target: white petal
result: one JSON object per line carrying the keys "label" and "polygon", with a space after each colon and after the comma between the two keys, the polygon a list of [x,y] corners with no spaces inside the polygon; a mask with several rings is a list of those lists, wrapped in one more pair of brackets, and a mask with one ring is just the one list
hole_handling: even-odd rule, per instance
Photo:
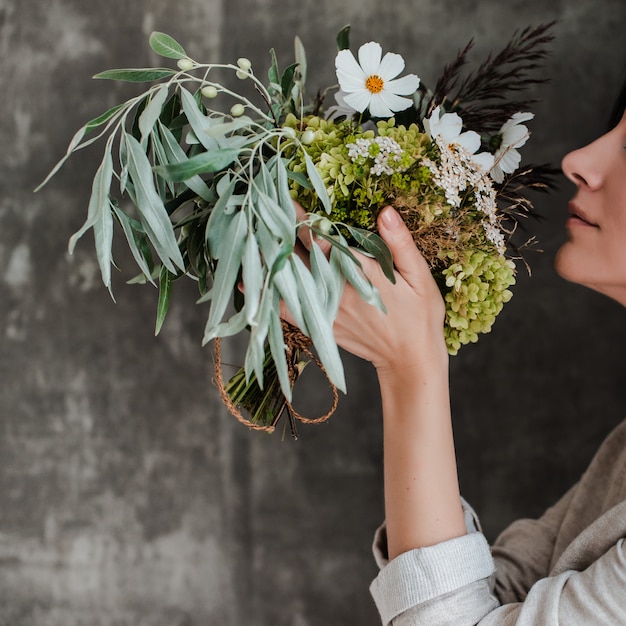
{"label": "white petal", "polygon": [[377,72],[382,79],[386,81],[392,80],[402,72],[405,66],[405,63],[403,59],[399,54],[393,53],[386,53],[381,61]]}
{"label": "white petal", "polygon": [[473,131],[467,131],[462,133],[456,138],[455,143],[456,143],[464,147],[470,154],[474,154],[480,147],[481,142],[480,135]]}
{"label": "white petal", "polygon": [[386,106],[392,111],[400,111],[404,110],[408,108],[413,104],[413,100],[409,98],[399,96],[384,89],[379,95]]}
{"label": "white petal", "polygon": [[504,179],[504,174],[502,170],[499,165],[500,164],[496,164],[490,171],[490,175],[493,181],[497,183],[502,183]]}
{"label": "white petal", "polygon": [[514,114],[510,119],[513,123],[518,124],[525,121],[528,121],[534,118],[534,114],[529,112],[519,112]]}
{"label": "white petal", "polygon": [[529,138],[530,134],[526,126],[522,125],[515,125],[508,128],[502,133],[502,145],[506,146],[515,147],[515,148],[523,146]]}
{"label": "white petal", "polygon": [[503,172],[510,173],[514,172],[518,167],[521,160],[521,156],[519,152],[514,149],[510,149],[502,154],[499,159],[499,163],[498,164],[503,171]]}
{"label": "white petal", "polygon": [[409,74],[398,79],[389,81],[385,81],[385,89],[393,93],[400,95],[411,95],[416,91],[420,84],[420,80],[415,74]]}
{"label": "white petal", "polygon": [[462,129],[462,120],[458,114],[454,113],[446,113],[439,119],[435,129],[436,134],[440,135],[446,143],[456,143]]}
{"label": "white petal", "polygon": [[473,164],[478,168],[483,171],[487,172],[493,168],[494,162],[494,156],[487,152],[484,152],[473,155],[471,159]]}
{"label": "white petal", "polygon": [[369,104],[369,111],[372,117],[387,118],[392,116],[393,114],[391,110],[385,102],[383,95],[384,92],[379,92],[381,93],[371,95],[371,100]]}
{"label": "white petal", "polygon": [[338,69],[336,73],[339,84],[342,91],[347,92],[352,92],[360,90],[365,88],[365,82],[364,78],[358,77],[351,74],[347,73],[340,69]]}
{"label": "white petal", "polygon": [[380,44],[373,42],[369,42],[364,44],[359,48],[358,55],[359,62],[363,72],[367,76],[374,75],[379,73],[379,67],[381,59],[382,51]]}
{"label": "white petal", "polygon": [[344,98],[346,103],[357,111],[362,112],[368,107],[372,98],[372,94],[366,89],[361,90],[346,94]]}
{"label": "white petal", "polygon": [[335,64],[336,70],[357,78],[361,78],[364,83],[366,76],[350,50],[341,50],[337,55],[335,59]]}

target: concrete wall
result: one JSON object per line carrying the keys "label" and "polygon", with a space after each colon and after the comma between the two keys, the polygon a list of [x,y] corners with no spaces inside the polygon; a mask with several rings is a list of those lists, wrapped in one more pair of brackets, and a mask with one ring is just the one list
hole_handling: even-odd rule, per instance
{"label": "concrete wall", "polygon": [[[349,391],[330,424],[302,429],[299,442],[248,432],[225,413],[212,386],[212,350],[200,347],[204,311],[195,306],[193,285],[177,285],[176,303],[160,337],[152,337],[156,290],[124,284],[134,270],[121,242],[116,255],[121,271],[114,276],[115,305],[101,284],[90,239],[80,243],[73,257],[66,255],[67,238],[82,223],[98,150],[73,159],[49,187],[34,196],[32,190],[63,152],[75,128],[133,92],[132,88],[90,81],[90,76],[105,68],[159,64],[146,46],[151,30],[171,32],[195,57],[218,62],[246,55],[263,65],[270,47],[290,63],[293,36],[299,33],[309,53],[311,85],[333,82],[334,35],[345,23],[352,22],[354,44],[373,39],[404,55],[409,67],[429,83],[468,38],[476,36],[476,57],[502,45],[515,28],[559,18],[549,71],[554,80],[541,91],[529,160],[558,162],[565,152],[599,135],[624,70],[626,5],[622,0],[461,0],[400,0],[385,3],[368,0],[189,0],[174,3],[163,0],[0,0],[0,511],[0,625],[5,626],[243,626],[364,626],[378,621],[366,587],[376,571],[369,552],[370,537],[382,516],[380,417],[372,370],[347,357]],[[516,293],[491,334],[453,359],[451,372],[462,491],[478,509],[490,538],[516,516],[538,514],[577,478],[605,433],[624,416],[623,312],[618,305],[557,278],[552,269],[553,254],[562,240],[568,184],[559,192],[536,202],[546,219],[537,227],[544,253],[530,256],[534,276],[521,275]]]}

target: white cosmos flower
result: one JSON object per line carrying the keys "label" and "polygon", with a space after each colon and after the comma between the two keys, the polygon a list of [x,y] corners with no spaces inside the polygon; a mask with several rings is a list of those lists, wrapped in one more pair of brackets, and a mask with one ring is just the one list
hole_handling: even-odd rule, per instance
{"label": "white cosmos flower", "polygon": [[441,115],[440,106],[436,106],[429,118],[424,119],[424,125],[427,133],[433,139],[438,139],[446,146],[454,145],[463,147],[468,153],[472,162],[477,168],[487,172],[493,167],[494,160],[494,156],[488,152],[476,153],[481,144],[480,136],[475,131],[468,131],[462,132],[463,123],[461,117],[455,113],[445,113]]}
{"label": "white cosmos flower", "polygon": [[340,89],[335,94],[335,98],[336,104],[330,107],[326,113],[326,119],[333,121],[339,117],[345,116],[346,118],[350,118],[355,113],[355,109],[347,104],[345,100],[346,94]]}
{"label": "white cosmos flower", "polygon": [[350,50],[343,50],[338,53],[335,62],[337,77],[341,88],[344,101],[356,111],[362,112],[368,109],[372,117],[391,117],[395,111],[405,110],[412,105],[413,99],[401,96],[412,95],[419,86],[420,80],[415,74],[409,74],[400,78],[396,78],[403,70],[405,66],[403,58],[396,53],[386,53],[382,58],[382,48],[377,42],[369,42],[361,46],[358,51],[358,62]]}
{"label": "white cosmos flower", "polygon": [[522,125],[523,122],[533,119],[534,114],[527,112],[520,112],[514,114],[508,121],[504,123],[499,133],[501,136],[501,144],[494,156],[494,165],[491,169],[490,174],[493,180],[498,183],[503,182],[505,173],[513,173],[517,168],[521,160],[521,155],[517,149],[523,146],[529,138],[530,134],[526,126]]}

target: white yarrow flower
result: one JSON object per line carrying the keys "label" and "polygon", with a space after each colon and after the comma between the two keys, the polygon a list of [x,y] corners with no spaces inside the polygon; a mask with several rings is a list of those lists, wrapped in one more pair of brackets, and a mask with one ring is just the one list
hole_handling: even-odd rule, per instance
{"label": "white yarrow flower", "polygon": [[521,155],[517,149],[523,146],[531,135],[526,126],[521,123],[533,119],[534,114],[527,112],[524,113],[520,112],[514,114],[508,121],[504,123],[499,133],[501,136],[501,143],[494,156],[494,164],[490,171],[490,175],[495,182],[499,183],[503,182],[505,173],[513,173],[517,168],[521,160]]}
{"label": "white yarrow flower", "polygon": [[350,50],[343,50],[338,53],[335,62],[337,76],[345,103],[358,112],[362,112],[368,109],[372,117],[384,118],[393,116],[393,112],[405,110],[413,104],[412,98],[402,97],[412,95],[419,86],[420,80],[415,74],[408,74],[400,78],[395,78],[404,70],[405,64],[403,58],[396,53],[386,53],[382,58],[382,48],[377,42],[370,42],[361,46],[358,51],[358,62]]}
{"label": "white yarrow flower", "polygon": [[459,146],[465,149],[470,156],[472,162],[479,170],[488,171],[493,167],[494,157],[489,152],[475,153],[479,149],[481,143],[480,136],[475,131],[468,131],[462,132],[463,123],[461,117],[455,113],[445,113],[441,116],[440,106],[437,106],[434,110],[429,118],[424,119],[424,125],[428,134],[433,140],[438,139],[446,146]]}

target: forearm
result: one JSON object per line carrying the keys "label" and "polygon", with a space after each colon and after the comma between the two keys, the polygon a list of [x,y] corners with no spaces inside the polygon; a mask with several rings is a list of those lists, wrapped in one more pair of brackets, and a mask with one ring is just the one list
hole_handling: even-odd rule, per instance
{"label": "forearm", "polygon": [[450,412],[447,358],[435,349],[433,359],[423,359],[424,364],[401,369],[395,373],[379,371],[384,417],[384,448],[385,498],[389,559],[409,550],[431,545],[465,534],[466,530],[461,506]]}

